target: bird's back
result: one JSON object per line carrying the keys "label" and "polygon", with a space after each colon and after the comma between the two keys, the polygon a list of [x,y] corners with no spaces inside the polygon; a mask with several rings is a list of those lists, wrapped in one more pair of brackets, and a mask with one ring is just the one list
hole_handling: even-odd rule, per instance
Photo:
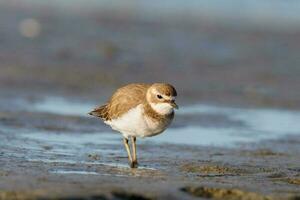
{"label": "bird's back", "polygon": [[136,84],[131,84],[124,86],[120,88],[114,93],[110,99],[107,104],[101,106],[93,110],[90,114],[101,118],[105,121],[109,121],[113,119],[116,119],[126,113],[131,109],[145,102],[147,89],[151,86],[150,84],[134,83]]}

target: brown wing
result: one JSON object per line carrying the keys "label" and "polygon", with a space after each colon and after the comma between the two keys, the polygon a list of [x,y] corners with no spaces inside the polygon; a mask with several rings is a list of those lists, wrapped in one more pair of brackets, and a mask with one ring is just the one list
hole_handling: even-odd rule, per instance
{"label": "brown wing", "polygon": [[146,95],[147,89],[152,85],[148,84],[130,84],[125,86],[118,89],[113,95],[110,100],[107,104],[95,109],[95,110],[90,113],[95,116],[100,117],[104,120],[109,120],[117,118],[121,116],[132,108],[133,108],[142,103],[146,100]]}

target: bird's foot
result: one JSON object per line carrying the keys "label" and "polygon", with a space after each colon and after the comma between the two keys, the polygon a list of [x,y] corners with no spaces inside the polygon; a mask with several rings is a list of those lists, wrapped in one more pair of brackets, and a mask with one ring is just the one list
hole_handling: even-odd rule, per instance
{"label": "bird's foot", "polygon": [[138,168],[138,162],[137,161],[133,161],[129,163],[130,168]]}

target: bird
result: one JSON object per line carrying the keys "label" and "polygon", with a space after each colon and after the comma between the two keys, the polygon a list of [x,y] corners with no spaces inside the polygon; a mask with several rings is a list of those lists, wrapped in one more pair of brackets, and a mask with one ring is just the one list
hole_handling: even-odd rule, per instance
{"label": "bird", "polygon": [[[122,134],[123,138],[123,142],[128,155],[128,159],[130,168],[138,168],[137,154],[136,139],[155,136],[162,133],[172,123],[175,113],[175,109],[179,109],[175,101],[177,96],[177,91],[171,84],[165,83],[132,83],[121,87],[113,94],[107,103],[92,110],[89,114],[102,119],[104,123],[110,126],[114,130]],[[131,140],[132,152],[128,141]]]}

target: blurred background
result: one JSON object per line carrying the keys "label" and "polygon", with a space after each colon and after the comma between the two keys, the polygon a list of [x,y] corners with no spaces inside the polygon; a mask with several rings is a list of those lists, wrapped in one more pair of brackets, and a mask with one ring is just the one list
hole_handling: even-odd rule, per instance
{"label": "blurred background", "polygon": [[257,106],[299,108],[300,96],[300,55],[300,2],[295,0],[284,1],[276,0],[228,0],[201,1],[193,0],[184,1],[176,0],[153,1],[141,0],[120,0],[116,1],[104,0],[54,0],[50,1],[30,0],[1,0],[0,5],[0,82],[1,96],[28,95],[32,97],[44,95],[59,95],[98,101],[104,101],[111,93],[113,89],[130,82],[169,82],[175,85],[179,92],[181,104],[205,102],[238,106]]}

